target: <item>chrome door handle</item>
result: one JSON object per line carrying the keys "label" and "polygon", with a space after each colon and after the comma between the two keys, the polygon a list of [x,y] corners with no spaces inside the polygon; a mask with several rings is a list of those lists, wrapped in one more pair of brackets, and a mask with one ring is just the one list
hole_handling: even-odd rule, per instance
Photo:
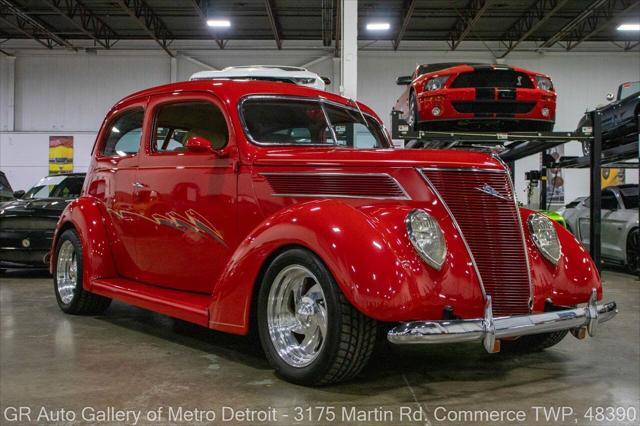
{"label": "chrome door handle", "polygon": [[145,188],[146,186],[146,185],[140,182],[135,182],[132,184],[134,188],[139,189]]}

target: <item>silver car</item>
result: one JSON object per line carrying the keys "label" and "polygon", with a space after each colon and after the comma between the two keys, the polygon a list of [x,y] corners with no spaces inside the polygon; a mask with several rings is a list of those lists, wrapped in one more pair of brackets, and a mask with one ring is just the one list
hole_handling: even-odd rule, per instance
{"label": "silver car", "polygon": [[[626,184],[628,185],[611,186],[602,190],[601,205],[602,209],[601,216],[602,223],[601,234],[601,251],[602,259],[608,263],[626,265],[630,272],[635,273],[639,271],[640,252],[638,190],[638,184]],[[585,198],[568,204],[562,214],[566,221],[569,229],[588,250],[589,245],[590,213],[590,198]]]}

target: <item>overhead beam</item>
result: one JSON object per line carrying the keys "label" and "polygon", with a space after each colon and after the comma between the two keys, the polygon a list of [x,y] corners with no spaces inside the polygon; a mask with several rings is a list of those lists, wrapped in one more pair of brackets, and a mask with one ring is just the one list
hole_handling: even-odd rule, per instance
{"label": "overhead beam", "polygon": [[640,46],[640,42],[626,42],[625,45],[624,51],[630,51],[639,46]]}
{"label": "overhead beam", "polygon": [[551,17],[555,15],[569,0],[539,0],[533,6],[512,25],[502,37],[503,43],[506,45],[507,49],[501,57],[504,58],[522,42],[529,38],[533,34]]}
{"label": "overhead beam", "polygon": [[79,30],[84,34],[106,49],[109,49],[115,42],[117,35],[104,21],[90,10],[80,0],[44,0],[47,5]]}
{"label": "overhead beam", "polygon": [[173,40],[172,34],[154,10],[143,0],[115,0],[115,3],[119,5],[123,11],[136,20],[140,26],[170,57],[174,57],[174,53],[169,50],[169,46]]}
{"label": "overhead beam", "polygon": [[460,44],[469,34],[488,8],[492,0],[470,0],[466,8],[461,12],[459,12],[459,16],[449,36],[450,40],[449,42],[451,50],[455,50]]}
{"label": "overhead beam", "polygon": [[71,43],[56,34],[43,23],[35,18],[30,16],[23,10],[19,8],[12,3],[6,0],[0,0],[0,20],[12,28],[30,38],[36,41],[50,50],[56,46],[65,47],[74,50],[78,50]]}
{"label": "overhead beam", "polygon": [[[202,5],[203,1],[200,0],[191,0],[192,5],[194,9],[205,23],[206,26],[207,16],[202,9],[201,3]],[[214,39],[216,43],[221,50],[224,49],[224,44],[223,40],[219,39],[214,33]]]}
{"label": "overhead beam", "polygon": [[276,17],[271,0],[264,0],[265,6],[270,24],[274,37],[277,46],[279,50],[282,49],[282,44],[279,26]]}
{"label": "overhead beam", "polygon": [[637,8],[640,4],[640,0],[609,0],[605,5],[594,11],[588,18],[583,21],[573,29],[567,38],[567,51],[571,50],[583,42],[610,26],[615,19]]}
{"label": "overhead beam", "polygon": [[563,26],[560,30],[548,39],[544,41],[540,47],[541,49],[550,47],[556,43],[566,38],[574,28],[590,16],[596,10],[609,0],[595,0],[585,8],[582,12],[569,22]]}
{"label": "overhead beam", "polygon": [[394,41],[393,46],[394,50],[397,50],[403,38],[416,6],[417,0],[410,0],[407,6],[398,32]]}

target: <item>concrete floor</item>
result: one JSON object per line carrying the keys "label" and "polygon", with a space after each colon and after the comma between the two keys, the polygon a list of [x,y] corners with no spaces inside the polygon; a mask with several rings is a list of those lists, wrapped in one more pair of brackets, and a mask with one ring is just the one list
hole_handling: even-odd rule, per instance
{"label": "concrete floor", "polygon": [[[582,416],[592,407],[617,407],[631,408],[627,412],[637,417],[618,418],[609,424],[637,424],[640,413],[640,283],[637,278],[618,272],[604,271],[605,296],[618,302],[620,313],[614,320],[600,327],[597,338],[579,341],[570,336],[554,348],[541,353],[515,357],[486,354],[479,344],[405,349],[382,347],[358,379],[349,383],[314,389],[292,385],[276,377],[263,357],[259,348],[248,339],[211,331],[115,302],[103,317],[80,317],[64,315],[58,308],[53,295],[51,279],[43,274],[10,272],[0,277],[0,404],[2,408],[0,424],[7,424],[12,406],[31,406],[31,420],[35,421],[42,407],[50,411],[49,420],[54,420],[60,409],[75,414],[75,421],[101,421],[91,413],[111,407],[143,413],[137,424],[157,424],[143,418],[151,411],[164,406],[160,424],[170,423],[167,409],[208,410],[216,415],[216,421],[222,423],[223,405],[235,409],[276,409],[266,423],[279,424],[293,423],[299,406],[309,415],[308,407],[335,406],[335,418],[323,417],[319,408],[312,408],[313,419],[322,424],[335,424],[355,419],[351,410],[370,410],[363,424],[409,423],[407,417],[400,418],[400,406],[419,416],[420,407],[426,415],[417,424],[454,424],[455,410],[524,410],[526,424],[599,424],[607,422],[586,419]],[[546,423],[543,409],[535,407],[570,407],[574,414]],[[230,423],[243,423],[236,416]],[[314,423],[305,418],[300,424]],[[243,424],[258,424],[256,419]],[[504,422],[490,421],[485,424],[499,424]],[[132,413],[128,423],[135,423]]]}

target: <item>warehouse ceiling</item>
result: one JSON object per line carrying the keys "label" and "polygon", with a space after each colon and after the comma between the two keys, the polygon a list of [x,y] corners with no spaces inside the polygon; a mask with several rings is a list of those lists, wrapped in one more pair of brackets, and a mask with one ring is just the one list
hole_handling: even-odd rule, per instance
{"label": "warehouse ceiling", "polygon": [[[339,0],[184,0],[0,0],[0,40],[31,39],[45,48],[74,48],[74,41],[89,40],[98,48],[111,49],[119,40],[153,40],[169,53],[173,40],[210,40],[215,48],[224,49],[228,40],[273,40],[278,49],[291,40],[315,40],[328,47],[336,45],[336,30],[339,26]],[[624,50],[638,48],[639,32],[623,32],[616,29],[622,22],[640,22],[640,0],[385,0],[381,1],[359,0],[359,40],[387,40],[392,49],[402,49],[403,41],[446,41],[452,51],[469,41],[500,41],[505,53],[516,50],[525,42],[535,42],[537,47],[572,50],[585,41],[602,41],[614,43]],[[230,21],[230,28],[215,30],[206,25],[207,18],[224,18]],[[372,22],[389,22],[390,29],[380,32],[367,31],[366,24]]]}

